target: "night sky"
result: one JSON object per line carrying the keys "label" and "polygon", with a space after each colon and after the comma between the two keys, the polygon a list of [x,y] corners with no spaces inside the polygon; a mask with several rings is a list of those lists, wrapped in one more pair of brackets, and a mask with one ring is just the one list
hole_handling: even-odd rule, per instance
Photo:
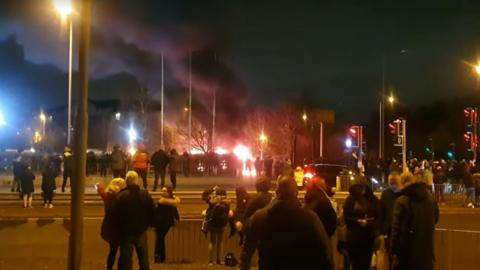
{"label": "night sky", "polygon": [[[278,1],[174,0],[94,0],[91,69],[92,84],[91,95],[93,99],[108,99],[135,95],[137,86],[148,87],[157,98],[160,87],[160,53],[165,52],[167,72],[167,89],[170,100],[182,100],[187,86],[188,56],[192,51],[195,95],[208,108],[211,88],[218,88],[222,104],[219,109],[234,119],[248,106],[273,106],[293,101],[304,106],[312,106],[336,110],[340,121],[366,121],[377,107],[381,86],[382,62],[384,58],[388,94],[391,88],[402,105],[415,107],[435,100],[467,95],[480,91],[480,87],[469,63],[475,63],[480,55],[480,2],[472,0],[384,1],[364,0],[324,1],[316,0]],[[0,102],[38,108],[62,105],[66,99],[67,34],[65,25],[61,25],[50,0],[1,0],[0,8]],[[24,58],[17,50],[24,47]],[[18,97],[19,92],[30,98]]]}

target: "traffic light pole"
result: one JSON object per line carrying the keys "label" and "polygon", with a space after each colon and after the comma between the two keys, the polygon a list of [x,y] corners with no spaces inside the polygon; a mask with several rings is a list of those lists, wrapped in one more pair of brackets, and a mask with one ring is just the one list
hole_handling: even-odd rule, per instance
{"label": "traffic light pole", "polygon": [[407,144],[406,125],[406,119],[401,119],[402,127],[402,163],[403,171],[405,172],[408,170],[406,158],[407,156]]}

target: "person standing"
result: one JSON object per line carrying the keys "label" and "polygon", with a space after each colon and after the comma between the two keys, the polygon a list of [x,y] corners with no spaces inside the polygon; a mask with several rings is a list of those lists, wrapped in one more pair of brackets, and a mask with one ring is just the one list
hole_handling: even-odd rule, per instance
{"label": "person standing", "polygon": [[190,175],[191,162],[189,154],[185,151],[182,155],[182,164],[183,174],[185,177],[189,177]]}
{"label": "person standing", "polygon": [[73,169],[73,155],[71,149],[67,146],[64,151],[63,160],[63,175],[62,192],[65,192],[66,187],[67,183],[67,181],[69,178],[71,183],[71,177],[72,179]]}
{"label": "person standing", "polygon": [[12,181],[11,192],[20,192],[21,180],[20,181],[22,169],[22,159],[20,155],[19,157],[14,160],[13,160],[12,164],[13,170],[13,177]]}
{"label": "person standing", "polygon": [[378,200],[373,193],[371,188],[363,175],[359,175],[352,183],[349,190],[349,195],[346,200],[343,208],[343,212],[347,228],[347,236],[346,243],[353,270],[370,270],[371,261],[374,250],[374,246],[378,236],[380,235],[378,226],[379,204]]}
{"label": "person standing", "polygon": [[99,169],[100,177],[105,178],[107,175],[107,171],[109,160],[109,156],[105,151],[99,156],[98,161],[98,165]]}
{"label": "person standing", "polygon": [[124,152],[121,150],[119,145],[115,145],[111,154],[111,167],[114,179],[115,178],[125,177],[126,160],[126,156]]}
{"label": "person standing", "polygon": [[331,237],[334,235],[337,225],[337,215],[328,196],[326,192],[326,185],[325,180],[318,176],[314,176],[309,182],[305,196],[305,208],[311,210],[316,213],[323,225],[326,231],[328,236]]}
{"label": "person standing", "polygon": [[393,210],[391,240],[393,263],[396,270],[434,270],[434,230],[439,218],[439,208],[433,196],[429,191],[426,183],[423,182],[407,172],[403,174],[401,178],[402,186],[401,195],[396,201]]}
{"label": "person standing", "polygon": [[240,240],[239,245],[243,245],[244,236],[243,232],[244,214],[245,216],[246,207],[250,198],[250,197],[247,191],[244,186],[240,186],[235,189],[236,197],[236,208],[234,212],[235,220],[235,228],[237,232],[238,232],[240,236]]}
{"label": "person standing", "polygon": [[165,238],[170,228],[179,222],[180,218],[177,208],[181,200],[173,195],[173,189],[167,185],[166,187],[162,187],[160,200],[158,200],[156,208],[155,207],[154,223],[156,235],[155,246],[155,254],[154,259],[155,263],[161,263],[165,262],[166,258],[166,253]]}
{"label": "person standing", "polygon": [[302,208],[300,202],[297,197],[298,193],[297,187],[295,181],[290,177],[285,177],[280,180],[277,190],[277,197],[269,206],[256,212],[247,223],[245,232],[246,236],[245,243],[242,252],[240,270],[250,270],[252,256],[257,248],[258,250],[259,262],[259,270],[294,269],[299,270],[321,269],[330,270],[334,270],[334,263],[329,239],[318,217],[311,211]]}
{"label": "person standing", "polygon": [[141,177],[143,182],[143,186],[145,190],[147,189],[148,167],[149,169],[150,158],[149,154],[146,150],[144,145],[139,145],[138,149],[132,158],[133,166],[134,171]]}
{"label": "person standing", "polygon": [[249,199],[245,207],[245,212],[242,218],[242,227],[246,224],[247,220],[257,211],[267,206],[272,200],[273,196],[269,191],[271,186],[271,182],[269,178],[265,177],[261,177],[257,179],[255,184],[257,193],[250,198]]}
{"label": "person standing", "polygon": [[55,178],[58,176],[54,165],[51,161],[48,161],[46,166],[44,168],[42,174],[42,189],[44,201],[44,207],[47,208],[53,208],[53,204],[52,203],[54,192],[56,188]]}
{"label": "person standing", "polygon": [[209,243],[208,247],[209,253],[209,263],[211,266],[215,262],[220,265],[223,254],[223,241],[224,229],[229,222],[230,217],[233,217],[233,212],[230,211],[230,205],[229,201],[226,196],[226,191],[215,187],[210,199],[208,200],[209,206],[208,210],[206,211],[207,219],[207,230],[209,234]]}
{"label": "person standing", "polygon": [[173,190],[177,189],[176,188],[177,182],[177,173],[179,169],[179,157],[175,149],[173,149],[170,151],[170,155],[169,168],[170,178]]}
{"label": "person standing", "polygon": [[168,156],[163,149],[160,149],[154,153],[151,158],[151,163],[154,167],[154,172],[155,176],[154,183],[153,191],[156,191],[158,185],[158,181],[160,177],[161,183],[160,181],[160,186],[162,189],[165,185],[166,168],[169,163],[169,158]]}
{"label": "person standing", "polygon": [[254,163],[254,166],[256,171],[256,175],[261,176],[262,174],[262,166],[263,160],[260,159],[260,157],[257,157]]}
{"label": "person standing", "polygon": [[[115,262],[120,244],[120,239],[117,226],[115,222],[114,209],[114,205],[117,199],[117,195],[121,190],[125,188],[126,184],[124,179],[120,178],[114,178],[106,188],[101,185],[97,183],[95,187],[98,193],[102,199],[104,203],[104,216],[101,227],[101,235],[102,239],[106,241],[109,245],[109,252],[107,257],[106,268],[108,270],[112,270]],[[122,268],[120,262],[117,262],[117,269],[122,270]]]}
{"label": "person standing", "polygon": [[124,270],[133,270],[132,261],[133,247],[136,251],[140,270],[149,270],[147,237],[146,232],[152,222],[154,211],[154,203],[152,198],[149,194],[147,190],[141,190],[139,183],[139,175],[134,171],[128,171],[126,177],[126,187],[118,194],[116,203],[114,205],[113,214],[115,218],[115,223],[118,227],[120,240],[120,262]]}
{"label": "person standing", "polygon": [[392,216],[393,212],[393,208],[396,200],[400,194],[400,176],[397,172],[392,172],[388,177],[389,187],[384,190],[381,195],[380,202],[380,207],[379,224],[381,232],[385,239],[385,246],[388,254],[390,254],[390,248]]}
{"label": "person standing", "polygon": [[33,182],[35,178],[35,175],[34,175],[30,166],[27,166],[23,171],[21,175],[21,187],[23,198],[23,202],[24,208],[32,208],[33,195],[34,191],[34,186]]}

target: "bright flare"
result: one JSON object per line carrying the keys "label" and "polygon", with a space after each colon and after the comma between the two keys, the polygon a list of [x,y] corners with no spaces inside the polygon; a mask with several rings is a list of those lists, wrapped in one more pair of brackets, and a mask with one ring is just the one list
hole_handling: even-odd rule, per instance
{"label": "bright flare", "polygon": [[393,104],[395,100],[393,96],[390,96],[388,99],[388,101],[392,104]]}
{"label": "bright flare", "polygon": [[130,129],[128,131],[128,136],[129,142],[131,145],[137,140],[138,136],[137,132],[132,125],[131,127],[130,125]]}
{"label": "bright flare", "polygon": [[39,117],[42,122],[45,122],[46,120],[46,115],[42,112]]}
{"label": "bright flare", "polygon": [[345,146],[348,148],[351,148],[352,146],[352,140],[349,138],[347,138],[345,142]]}
{"label": "bright flare", "polygon": [[136,148],[134,146],[130,146],[128,150],[128,153],[133,156],[136,152]]}
{"label": "bright flare", "polygon": [[0,127],[5,126],[7,124],[4,116],[2,112],[0,112]]}
{"label": "bright flare", "polygon": [[54,0],[54,5],[57,11],[63,19],[64,18],[65,18],[73,12],[73,10],[71,0]]}
{"label": "bright flare", "polygon": [[265,142],[268,140],[267,136],[262,132],[259,137],[260,142],[264,143]]}
{"label": "bright flare", "polygon": [[236,146],[233,150],[233,152],[242,163],[242,175],[250,177],[258,175],[254,167],[247,167],[247,162],[248,160],[253,161],[253,156],[249,148],[241,144]]}
{"label": "bright flare", "polygon": [[475,66],[475,70],[478,75],[480,75],[480,64],[478,64]]}

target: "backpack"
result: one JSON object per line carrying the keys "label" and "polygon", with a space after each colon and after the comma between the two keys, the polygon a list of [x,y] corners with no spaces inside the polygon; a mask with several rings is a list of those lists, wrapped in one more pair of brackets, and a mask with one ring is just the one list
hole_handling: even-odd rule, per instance
{"label": "backpack", "polygon": [[217,227],[223,227],[227,225],[229,217],[228,218],[229,209],[228,205],[225,203],[220,202],[216,204],[211,211],[210,215],[209,224],[210,226]]}

